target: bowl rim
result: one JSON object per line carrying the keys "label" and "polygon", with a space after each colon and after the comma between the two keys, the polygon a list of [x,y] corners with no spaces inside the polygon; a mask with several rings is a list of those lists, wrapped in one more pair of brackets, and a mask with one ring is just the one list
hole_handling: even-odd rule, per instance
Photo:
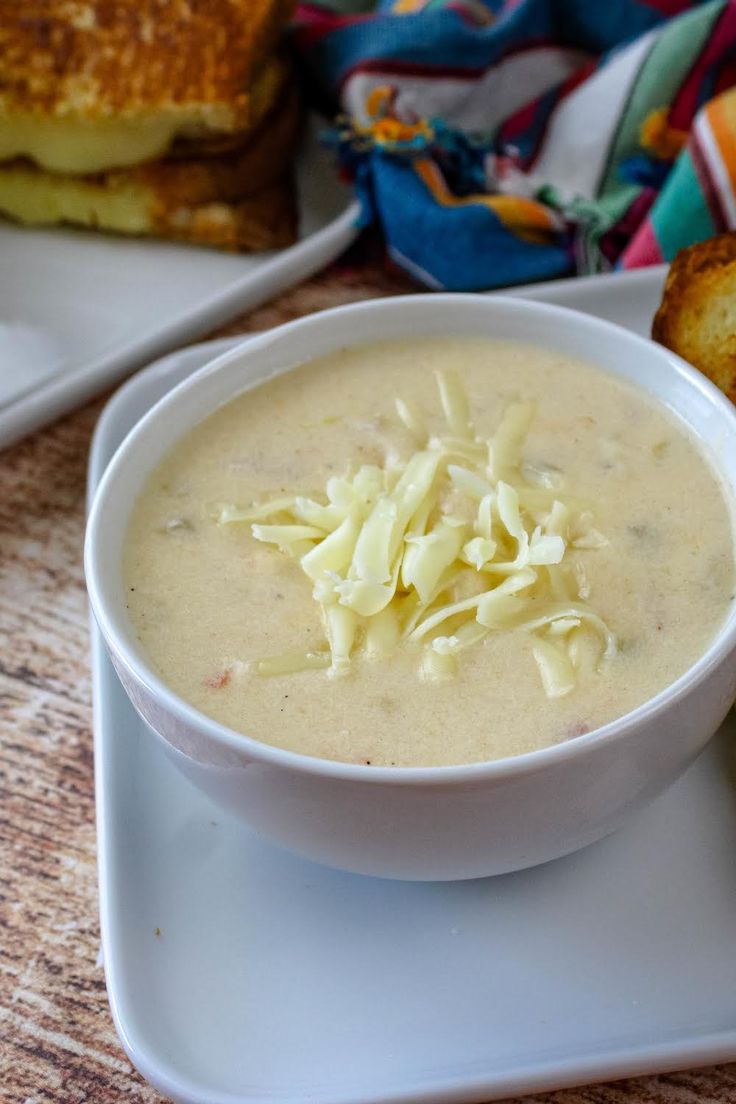
{"label": "bowl rim", "polygon": [[[118,626],[122,614],[105,595],[96,548],[106,512],[114,508],[114,498],[108,502],[111,486],[125,466],[139,436],[202,379],[220,372],[242,358],[251,359],[275,340],[300,329],[328,325],[336,315],[382,311],[388,304],[423,304],[435,311],[453,303],[473,301],[490,309],[510,310],[518,314],[553,316],[629,342],[647,356],[654,355],[714,405],[736,438],[736,406],[705,376],[667,348],[614,323],[565,306],[517,298],[513,294],[451,293],[419,293],[406,296],[380,298],[341,305],[292,320],[256,335],[248,334],[243,342],[215,357],[164,395],[128,432],[109,462],[94,493],[88,517],[84,547],[84,569],[91,609],[109,650],[164,711],[224,749],[243,753],[265,764],[299,773],[356,783],[432,787],[450,783],[481,784],[530,774],[566,763],[603,744],[612,743],[653,720],[694,691],[736,648],[736,611],[731,608],[709,645],[679,677],[652,697],[620,717],[575,738],[513,756],[458,764],[417,766],[378,766],[325,759],[272,745],[223,725],[181,698],[154,671],[140,651],[130,647]],[[724,466],[710,450],[708,456],[722,485],[731,516],[735,553],[736,549],[736,489],[730,493]],[[685,416],[670,410],[670,417],[679,417],[698,441],[701,437]],[[645,390],[658,405],[666,407],[666,401],[632,379],[632,386]],[[234,391],[227,401],[265,381],[268,375]],[[308,356],[284,369],[284,373],[309,360]]]}

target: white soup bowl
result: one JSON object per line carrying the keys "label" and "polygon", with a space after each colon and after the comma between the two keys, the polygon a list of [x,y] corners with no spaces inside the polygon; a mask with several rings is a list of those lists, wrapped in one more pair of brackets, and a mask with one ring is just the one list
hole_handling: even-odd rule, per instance
{"label": "white soup bowl", "polygon": [[[264,836],[311,859],[345,870],[393,878],[429,880],[473,878],[516,870],[562,856],[605,836],[671,784],[700,752],[722,721],[736,693],[736,602],[704,655],[668,688],[620,719],[565,743],[504,760],[453,766],[416,768],[378,767],[322,760],[273,747],[230,730],[198,711],[167,687],[142,652],[126,612],[120,557],[131,509],[147,477],[183,435],[222,404],[265,379],[334,350],[379,339],[455,335],[521,340],[592,362],[638,386],[668,408],[698,439],[723,483],[730,509],[736,498],[736,410],[712,384],[672,353],[619,327],[567,309],[504,297],[435,294],[366,302],[312,315],[258,336],[213,361],[164,397],[129,434],[111,461],[94,498],[86,537],[85,565],[92,608],[112,660],[132,703],[185,775],[220,806],[239,815]],[[459,721],[472,703],[458,702]],[[687,487],[682,487],[683,509],[687,509]]]}

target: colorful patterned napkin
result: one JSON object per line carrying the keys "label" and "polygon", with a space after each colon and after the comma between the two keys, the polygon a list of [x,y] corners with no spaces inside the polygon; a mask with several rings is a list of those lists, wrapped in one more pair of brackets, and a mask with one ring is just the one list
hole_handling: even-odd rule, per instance
{"label": "colorful patterned napkin", "polygon": [[361,0],[301,4],[295,38],[311,84],[340,116],[331,137],[344,172],[356,184],[365,223],[380,222],[391,258],[427,286],[457,290],[482,289],[555,277],[635,267],[670,260],[678,249],[736,224],[736,0],[381,0],[361,7]]}

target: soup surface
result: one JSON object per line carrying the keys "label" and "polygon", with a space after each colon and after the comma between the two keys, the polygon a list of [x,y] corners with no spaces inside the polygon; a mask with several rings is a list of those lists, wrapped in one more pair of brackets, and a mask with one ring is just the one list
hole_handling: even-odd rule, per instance
{"label": "soup surface", "polygon": [[[442,765],[497,759],[552,745],[590,731],[641,704],[682,674],[702,653],[725,617],[735,588],[732,525],[719,482],[687,431],[645,395],[594,367],[533,346],[477,339],[447,338],[378,343],[336,353],[275,378],[222,407],[182,439],[151,476],[134,508],[123,553],[129,616],[145,653],[167,684],[202,712],[261,741],[317,757],[378,765]],[[343,678],[318,669],[265,677],[254,669],[254,660],[297,650],[324,652],[325,633],[310,582],[294,559],[253,538],[250,525],[217,524],[223,503],[244,505],[294,492],[318,498],[329,476],[411,454],[415,446],[395,416],[394,397],[410,400],[431,429],[441,430],[433,371],[450,369],[462,378],[479,436],[491,437],[511,402],[533,401],[536,412],[523,448],[524,463],[535,476],[551,472],[560,493],[589,503],[601,541],[597,547],[568,548],[565,559],[584,584],[584,598],[616,636],[616,652],[602,664],[590,648],[580,662],[573,690],[561,697],[548,697],[533,656],[533,637],[521,628],[496,631],[462,653],[454,676],[436,680],[419,677],[416,647],[402,642],[387,659],[356,655]]]}

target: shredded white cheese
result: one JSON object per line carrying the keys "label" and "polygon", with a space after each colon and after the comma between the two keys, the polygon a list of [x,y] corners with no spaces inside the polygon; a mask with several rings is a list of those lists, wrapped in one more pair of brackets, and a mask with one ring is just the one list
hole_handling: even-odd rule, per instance
{"label": "shredded white cheese", "polygon": [[329,650],[263,658],[249,665],[262,676],[324,668],[332,676],[345,675],[358,649],[369,659],[386,659],[402,641],[421,648],[420,677],[437,680],[453,677],[462,651],[479,645],[489,633],[523,631],[532,636],[532,652],[546,694],[552,699],[572,692],[580,666],[582,641],[596,639],[600,664],[614,656],[617,646],[613,632],[587,603],[591,591],[580,559],[566,560],[570,548],[593,551],[607,544],[585,502],[563,494],[561,473],[534,466],[521,454],[536,411],[532,403],[515,403],[507,409],[489,441],[477,436],[464,389],[457,373],[436,373],[440,400],[449,433],[432,437],[420,413],[400,397],[395,403],[398,416],[418,449],[406,462],[359,466],[353,473],[328,479],[322,497],[284,496],[243,509],[227,504],[218,515],[220,525],[250,524],[253,538],[273,545],[297,562],[312,584]]}

